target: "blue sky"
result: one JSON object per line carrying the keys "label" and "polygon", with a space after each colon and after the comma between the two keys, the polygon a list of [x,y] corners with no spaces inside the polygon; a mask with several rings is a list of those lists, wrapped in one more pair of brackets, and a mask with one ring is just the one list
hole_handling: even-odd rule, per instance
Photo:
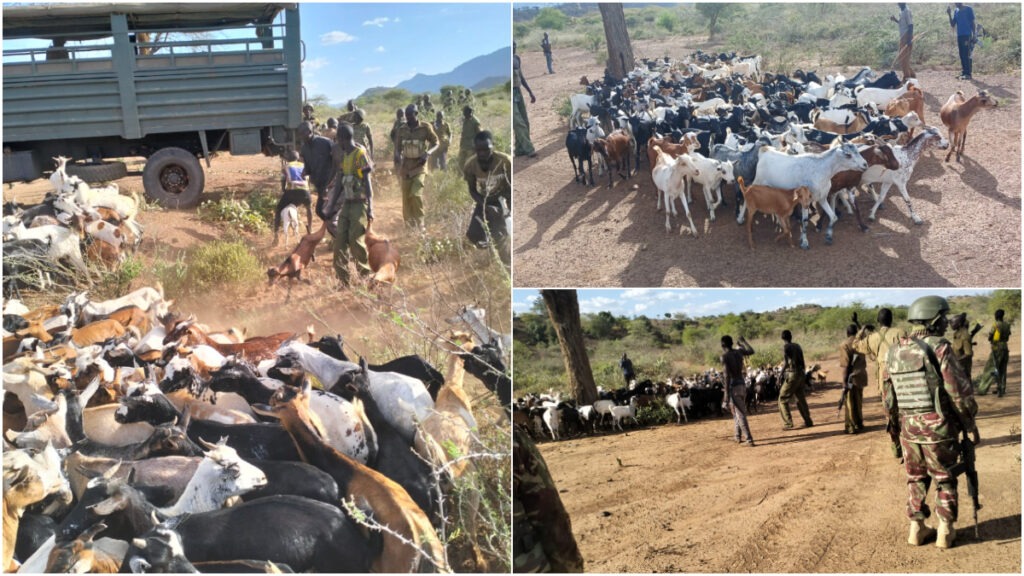
{"label": "blue sky", "polygon": [[507,3],[442,4],[430,3],[403,4],[395,3],[362,4],[302,3],[300,10],[302,35],[307,51],[303,74],[309,96],[323,94],[333,103],[342,103],[374,86],[393,86],[417,73],[434,74],[447,72],[466,61],[511,45],[511,11]]}
{"label": "blue sky", "polygon": [[[582,289],[577,291],[582,314],[607,311],[620,316],[638,316],[659,317],[667,313],[684,312],[693,318],[748,311],[762,312],[802,304],[818,304],[824,306],[845,305],[858,301],[870,307],[886,304],[907,306],[920,296],[931,294],[946,296],[989,293],[991,290],[973,289],[708,289],[704,290],[662,289],[646,289]],[[528,312],[534,300],[540,299],[540,291],[532,289],[514,289],[513,294],[513,313]]]}

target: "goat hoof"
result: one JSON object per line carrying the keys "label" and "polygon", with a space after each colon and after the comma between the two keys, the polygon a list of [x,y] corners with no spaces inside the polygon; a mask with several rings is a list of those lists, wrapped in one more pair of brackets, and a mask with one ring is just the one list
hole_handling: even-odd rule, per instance
{"label": "goat hoof", "polygon": [[804,250],[809,250],[809,244],[805,241],[800,243],[800,248]]}
{"label": "goat hoof", "polygon": [[825,240],[825,244],[828,245],[832,245],[833,241],[833,237],[830,235],[826,235]]}
{"label": "goat hoof", "polygon": [[923,225],[924,221],[922,219],[918,218],[914,218],[913,221],[915,225]]}
{"label": "goat hoof", "polygon": [[860,231],[863,233],[865,233],[869,231],[869,227],[867,226],[860,226]]}

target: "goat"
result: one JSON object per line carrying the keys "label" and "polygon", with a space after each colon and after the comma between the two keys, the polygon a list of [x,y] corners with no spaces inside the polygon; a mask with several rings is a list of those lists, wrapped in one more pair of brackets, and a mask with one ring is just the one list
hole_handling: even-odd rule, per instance
{"label": "goat", "polygon": [[[285,243],[288,243],[290,235],[294,233],[295,238],[299,240],[299,227],[301,223],[299,219],[297,207],[293,204],[288,204],[278,213],[281,220],[281,227],[283,227]],[[275,236],[276,238],[277,229],[275,229]]]}
{"label": "goat", "polygon": [[[715,222],[715,210],[722,201],[722,195],[721,186],[723,182],[730,183],[734,182],[733,164],[729,161],[720,161],[705,157],[696,151],[690,156],[695,168],[694,175],[687,177],[687,200],[691,201],[689,188],[692,183],[701,183],[711,221]],[[713,192],[717,192],[717,201],[713,201]]]}
{"label": "goat", "polygon": [[[599,138],[594,141],[593,147],[595,151],[605,157],[609,167],[608,174],[609,183],[607,187],[612,188],[613,176],[610,168],[611,162],[615,163],[617,173],[625,179],[631,178],[632,174],[631,161],[632,151],[630,145],[632,140],[629,134],[620,129],[612,132],[605,138]],[[621,175],[623,163],[625,167],[625,176]]]}
{"label": "goat", "polygon": [[71,540],[58,543],[50,554],[46,567],[46,573],[115,573],[119,572],[125,554],[129,547],[128,542],[109,538],[104,538],[94,541],[94,537],[108,528],[106,524],[99,522]]}
{"label": "goat", "polygon": [[[658,160],[652,172],[652,179],[659,195],[664,194],[666,203],[666,231],[671,232],[670,214],[675,216],[675,198],[682,198],[683,207],[690,226],[689,230],[693,236],[697,236],[696,228],[693,223],[685,196],[685,178],[690,175],[700,175],[688,154],[683,154],[674,159],[663,153],[659,147],[655,145],[654,149],[658,154]],[[680,234],[686,229],[681,227]]]}
{"label": "goat", "polygon": [[869,117],[864,112],[839,109],[837,110],[826,110],[822,111],[816,116],[812,115],[814,128],[822,131],[840,135],[855,134],[861,132],[870,122]]}
{"label": "goat", "polygon": [[324,237],[326,230],[326,223],[325,221],[317,232],[303,236],[298,245],[286,259],[278,267],[267,269],[268,284],[272,286],[279,277],[302,280],[302,272],[311,260],[315,260],[314,253],[315,249]]}
{"label": "goat", "polygon": [[671,407],[677,415],[677,423],[681,423],[685,419],[688,424],[687,410],[692,409],[692,402],[688,396],[683,396],[678,392],[666,396],[665,400],[667,405]]}
{"label": "goat", "polygon": [[[853,170],[837,172],[832,178],[830,195],[834,194],[831,207],[835,208],[835,197],[841,197],[849,211],[853,212],[857,220],[858,225],[862,231],[866,231],[867,227],[863,222],[859,211],[847,191],[852,188],[859,188],[864,172]],[[861,154],[869,166],[882,166],[889,170],[895,170],[899,168],[899,163],[894,154],[892,147],[888,144],[880,144],[866,147],[861,150]]]}
{"label": "goat", "polygon": [[310,235],[312,222],[311,196],[308,189],[291,188],[284,191],[275,209],[274,232],[274,245],[277,245],[279,226],[284,222],[286,243],[288,235],[288,223],[284,218],[286,213],[293,224],[297,238],[299,222],[298,206],[305,206],[306,212],[306,233]]}
{"label": "goat", "polygon": [[57,264],[65,257],[69,260],[76,271],[88,279],[89,271],[83,258],[80,246],[80,234],[74,230],[63,226],[55,225],[49,225],[30,228],[26,228],[20,223],[9,232],[12,239],[19,240],[30,240],[47,241],[47,257],[52,263]]}
{"label": "goat", "polygon": [[909,89],[914,88],[920,89],[918,80],[910,77],[902,87],[893,89],[869,87],[861,86],[855,89],[855,94],[858,107],[865,107],[868,103],[872,103],[883,110],[888,104],[892,100],[900,97],[907,93]]}
{"label": "goat", "polygon": [[968,125],[973,115],[983,108],[996,108],[999,104],[995,98],[990,96],[986,90],[983,90],[965,101],[963,91],[958,91],[950,97],[940,111],[940,117],[948,132],[951,145],[944,161],[948,162],[951,156],[955,151],[957,162],[960,162],[965,145]]}
{"label": "goat", "polygon": [[633,419],[634,423],[639,426],[639,423],[636,419],[636,406],[631,403],[629,406],[613,406],[610,408],[610,412],[613,422],[613,427],[617,427],[621,432],[622,430],[621,421],[626,418]]}
{"label": "goat", "polygon": [[[890,101],[885,108],[885,115],[892,117],[901,117],[911,112],[915,112],[919,120],[923,123],[925,122],[924,109],[924,99],[923,92],[914,86],[903,95]],[[911,137],[913,134],[913,129],[911,129]]]}
{"label": "goat", "polygon": [[[592,171],[592,144],[588,139],[587,128],[574,128],[567,133],[565,144],[575,175],[574,181],[586,185],[587,183],[587,176],[589,173],[590,185],[594,185],[594,181]],[[584,172],[583,166],[585,160],[587,164],[587,172]]]}
{"label": "goat", "polygon": [[869,219],[873,221],[877,211],[883,202],[891,186],[896,185],[907,205],[912,219],[915,224],[922,224],[923,220],[914,211],[906,188],[917,162],[924,151],[933,144],[944,150],[949,144],[934,127],[927,127],[905,146],[893,146],[893,153],[899,164],[899,169],[890,171],[883,166],[873,166],[867,169],[861,178],[861,184],[868,184],[881,183],[881,191],[869,215]]}
{"label": "goat", "polygon": [[83,321],[90,321],[106,317],[120,309],[130,306],[134,306],[146,311],[152,310],[157,317],[166,315],[170,306],[173,304],[173,300],[164,300],[163,289],[159,284],[154,288],[146,286],[121,297],[101,302],[90,302],[84,293],[75,294],[64,304],[69,307],[71,319],[76,319],[78,315],[76,311],[80,310]]}
{"label": "goat", "polygon": [[53,446],[47,445],[42,451],[32,455],[24,450],[3,450],[3,550],[2,563],[5,572],[16,572],[19,566],[14,559],[15,544],[20,518],[27,507],[42,500],[51,494],[57,494],[63,503],[70,503],[72,498],[71,492],[66,478],[62,472],[61,460]]}
{"label": "goat", "polygon": [[578,125],[582,125],[582,113],[586,112],[590,113],[591,107],[597,103],[595,97],[591,95],[581,94],[571,94],[570,101],[572,107],[572,111],[570,115],[570,129]]}
{"label": "goat", "polygon": [[744,197],[744,206],[746,211],[748,242],[749,246],[753,250],[752,230],[753,218],[759,211],[776,216],[783,231],[775,238],[776,242],[783,237],[787,237],[792,248],[793,242],[788,223],[789,217],[796,205],[800,205],[806,213],[810,206],[811,196],[809,189],[805,186],[789,190],[760,185],[745,187],[742,177],[737,177],[737,183]]}
{"label": "goat", "polygon": [[370,278],[374,283],[393,285],[396,280],[397,271],[401,260],[397,249],[389,238],[383,236],[379,236],[372,232],[372,221],[367,224],[365,238],[369,265],[374,275]]}

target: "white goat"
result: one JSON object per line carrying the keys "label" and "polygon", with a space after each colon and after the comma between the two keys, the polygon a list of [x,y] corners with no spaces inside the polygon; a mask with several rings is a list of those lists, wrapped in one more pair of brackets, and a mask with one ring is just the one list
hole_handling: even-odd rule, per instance
{"label": "white goat", "polygon": [[582,112],[590,113],[590,107],[597,103],[595,97],[591,95],[581,94],[571,94],[570,101],[572,107],[572,111],[570,117],[570,129],[582,125]]}
{"label": "white goat", "polygon": [[[685,213],[690,225],[689,229],[694,237],[698,236],[697,231],[693,223],[688,204],[685,197],[685,178],[689,176],[700,176],[700,171],[696,169],[691,158],[688,154],[683,154],[674,159],[662,151],[660,147],[656,146],[654,148],[658,155],[658,159],[652,171],[652,179],[657,189],[659,196],[664,194],[666,205],[666,231],[671,233],[671,223],[670,216],[676,215],[674,203],[676,198],[681,198]],[[681,227],[680,235],[685,228]]]}
{"label": "white goat", "polygon": [[861,178],[861,184],[881,183],[881,190],[868,216],[870,220],[874,220],[878,209],[884,201],[889,189],[895,184],[906,203],[912,219],[915,224],[922,224],[923,220],[917,215],[913,208],[906,188],[915,167],[923,152],[933,144],[941,149],[947,149],[950,143],[943,137],[935,127],[926,127],[921,133],[905,146],[892,145],[893,153],[900,166],[897,170],[888,170],[879,165],[869,167],[863,174]]}
{"label": "white goat", "polygon": [[677,423],[683,422],[684,418],[688,424],[687,410],[692,409],[692,402],[689,396],[684,397],[678,392],[666,396],[666,403],[677,413]]}
{"label": "white goat", "polygon": [[[729,161],[720,161],[705,157],[696,151],[689,155],[695,168],[695,175],[687,176],[687,200],[692,203],[690,186],[694,183],[701,184],[709,212],[711,222],[715,221],[715,210],[722,201],[721,183],[734,183],[733,164]],[[713,200],[713,192],[717,192],[717,200]]]}
{"label": "white goat", "polygon": [[613,427],[617,427],[620,431],[622,430],[621,421],[626,418],[631,418],[638,427],[639,423],[636,419],[636,408],[631,399],[630,405],[626,406],[612,406],[610,411],[613,421]]}
{"label": "white goat", "polygon": [[906,94],[910,86],[914,86],[920,89],[919,82],[914,78],[909,78],[904,85],[899,88],[893,89],[889,89],[865,87],[859,87],[855,90],[855,94],[858,106],[863,107],[869,103],[873,103],[880,109],[884,109],[892,99],[898,98]]}

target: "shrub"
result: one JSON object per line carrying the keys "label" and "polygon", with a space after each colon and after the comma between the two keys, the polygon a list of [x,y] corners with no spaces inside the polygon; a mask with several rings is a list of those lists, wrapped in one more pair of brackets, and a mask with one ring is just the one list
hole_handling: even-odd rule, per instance
{"label": "shrub", "polygon": [[558,9],[551,7],[545,7],[540,10],[534,21],[535,27],[546,30],[562,30],[565,26],[568,20],[567,16]]}
{"label": "shrub", "polygon": [[666,404],[658,404],[637,408],[637,420],[642,426],[661,425],[676,421],[676,413]]}
{"label": "shrub", "polygon": [[677,22],[676,16],[672,12],[666,11],[657,16],[656,25],[662,28],[669,32],[674,32]]}
{"label": "shrub", "polygon": [[201,221],[212,223],[221,223],[233,228],[258,233],[265,231],[269,228],[267,220],[259,213],[253,210],[247,201],[227,197],[203,202],[198,208],[197,213]]}
{"label": "shrub", "polygon": [[191,254],[188,275],[191,282],[191,288],[196,292],[201,292],[217,286],[259,282],[262,271],[259,261],[243,241],[227,242],[219,240],[198,246]]}
{"label": "shrub", "polygon": [[134,255],[130,255],[114,270],[103,277],[102,283],[97,292],[99,294],[110,295],[111,298],[117,297],[128,292],[128,289],[132,282],[141,275],[143,268],[143,262]]}

